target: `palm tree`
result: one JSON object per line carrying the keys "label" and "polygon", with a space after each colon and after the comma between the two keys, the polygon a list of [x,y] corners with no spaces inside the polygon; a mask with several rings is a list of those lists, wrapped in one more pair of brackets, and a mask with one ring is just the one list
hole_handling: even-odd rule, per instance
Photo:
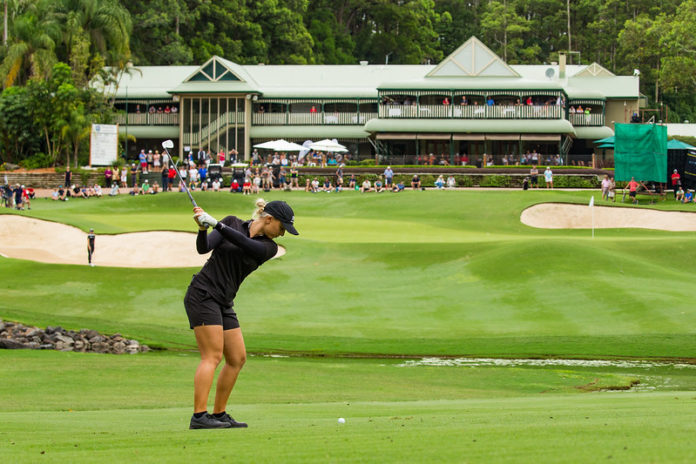
{"label": "palm tree", "polygon": [[43,0],[38,2],[28,2],[21,5],[27,8],[18,11],[10,26],[9,41],[0,66],[0,78],[3,82],[4,87],[21,84],[34,77],[44,78],[48,76],[54,63],[56,62],[55,45],[60,36],[60,29],[58,24],[47,12],[51,2]]}
{"label": "palm tree", "polygon": [[[98,67],[103,64],[121,69],[125,67],[130,58],[130,51],[129,42],[132,25],[129,12],[116,1],[112,0],[62,0],[55,3],[53,15],[58,22],[65,25],[61,46],[58,52],[59,58],[77,68],[84,69],[87,74],[79,80],[88,80],[98,71],[93,64],[99,63]],[[84,43],[88,44],[89,54],[83,54]],[[81,62],[87,58],[88,63]]]}

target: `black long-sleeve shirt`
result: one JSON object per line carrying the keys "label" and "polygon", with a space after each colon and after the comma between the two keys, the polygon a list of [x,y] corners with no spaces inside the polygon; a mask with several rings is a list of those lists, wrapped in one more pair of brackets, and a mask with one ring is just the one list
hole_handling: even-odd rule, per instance
{"label": "black long-sleeve shirt", "polygon": [[194,276],[191,285],[204,290],[215,300],[222,304],[232,306],[234,298],[244,278],[277,253],[278,248],[275,242],[265,236],[249,237],[249,228],[251,221],[244,221],[234,216],[227,216],[219,222],[213,231],[209,234],[204,230],[199,231],[196,242],[197,251],[202,255],[212,250],[212,254],[199,273]]}

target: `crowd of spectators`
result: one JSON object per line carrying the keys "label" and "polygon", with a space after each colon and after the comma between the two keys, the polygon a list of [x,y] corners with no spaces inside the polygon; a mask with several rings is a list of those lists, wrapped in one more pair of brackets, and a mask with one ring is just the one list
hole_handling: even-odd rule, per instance
{"label": "crowd of spectators", "polygon": [[8,184],[5,184],[0,187],[2,199],[2,206],[6,208],[12,208],[19,210],[31,209],[31,200],[35,198],[35,190],[29,186],[28,188],[23,185],[17,184],[14,187]]}

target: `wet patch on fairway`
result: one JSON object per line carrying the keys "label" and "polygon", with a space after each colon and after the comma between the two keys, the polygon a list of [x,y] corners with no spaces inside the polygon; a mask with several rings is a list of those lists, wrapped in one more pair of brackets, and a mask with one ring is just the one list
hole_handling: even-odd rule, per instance
{"label": "wet patch on fairway", "polygon": [[420,366],[437,367],[522,367],[526,366],[535,367],[559,367],[624,368],[629,369],[640,368],[649,369],[659,367],[671,367],[677,369],[696,369],[696,364],[691,364],[680,362],[633,360],[592,360],[570,359],[507,359],[485,358],[449,358],[428,357],[414,360],[409,360],[397,365],[399,367],[416,367]]}

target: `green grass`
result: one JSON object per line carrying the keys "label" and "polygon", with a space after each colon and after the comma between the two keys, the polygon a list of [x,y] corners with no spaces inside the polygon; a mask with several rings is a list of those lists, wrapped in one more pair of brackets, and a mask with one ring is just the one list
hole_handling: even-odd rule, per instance
{"label": "green grass", "polygon": [[[542,201],[587,202],[592,192],[502,191],[406,192],[402,194],[363,195],[348,191],[341,195],[269,194],[269,198],[286,198],[294,205],[301,236],[280,238],[289,254],[262,267],[246,281],[235,301],[250,352],[354,353],[396,355],[444,354],[457,355],[615,357],[694,357],[696,313],[691,303],[693,292],[687,276],[696,274],[696,234],[643,230],[599,230],[593,240],[588,230],[538,230],[520,224],[519,215],[524,208]],[[160,347],[193,347],[181,301],[194,269],[144,270],[51,265],[4,259],[5,277],[0,283],[4,300],[3,317],[42,325],[57,323],[74,328],[91,327],[135,337]],[[149,197],[73,201],[65,203],[36,201],[32,216],[94,229],[99,234],[158,229],[191,230],[190,206],[182,193]],[[253,209],[253,198],[224,193],[198,192],[199,203],[219,218],[229,213],[247,217]],[[663,209],[695,209],[665,201],[657,206]]]}
{"label": "green grass", "polygon": [[[653,368],[505,367],[400,367],[400,360],[272,358],[250,357],[228,408],[238,418],[251,423],[249,430],[219,431],[187,431],[191,380],[198,358],[192,353],[160,353],[132,356],[116,356],[74,353],[15,351],[0,353],[4,368],[0,385],[0,453],[6,462],[185,462],[202,457],[250,462],[405,462],[585,462],[609,457],[620,462],[690,462],[696,455],[689,444],[696,429],[691,412],[696,404],[696,369]],[[626,388],[637,380],[646,389],[659,388],[653,393],[615,392],[586,392],[609,388]],[[345,426],[336,423],[339,416],[347,419]]]}
{"label": "green grass", "polygon": [[[0,454],[4,462],[191,462],[200,460],[250,462],[551,462],[694,462],[696,369],[671,367],[404,367],[403,357],[429,354],[492,357],[651,358],[696,359],[696,317],[691,280],[696,270],[696,234],[640,230],[598,230],[593,241],[588,230],[541,230],[523,226],[518,219],[523,208],[544,201],[586,203],[594,192],[501,191],[407,192],[397,195],[271,193],[267,199],[287,199],[295,209],[300,236],[279,239],[289,253],[264,265],[245,282],[235,302],[250,353],[310,354],[315,357],[249,357],[228,407],[233,416],[252,425],[247,431],[188,431],[193,376],[198,360],[181,301],[194,269],[130,269],[46,264],[0,258],[0,317],[41,326],[54,325],[121,333],[166,350],[132,356],[33,351],[0,351]],[[194,230],[190,206],[183,193],[149,197],[56,202],[36,200],[29,215],[107,234],[145,230]],[[247,217],[253,209],[253,199],[225,193],[196,193],[199,203],[217,217],[232,214]],[[666,210],[691,210],[690,206],[664,202],[654,207]]]}

